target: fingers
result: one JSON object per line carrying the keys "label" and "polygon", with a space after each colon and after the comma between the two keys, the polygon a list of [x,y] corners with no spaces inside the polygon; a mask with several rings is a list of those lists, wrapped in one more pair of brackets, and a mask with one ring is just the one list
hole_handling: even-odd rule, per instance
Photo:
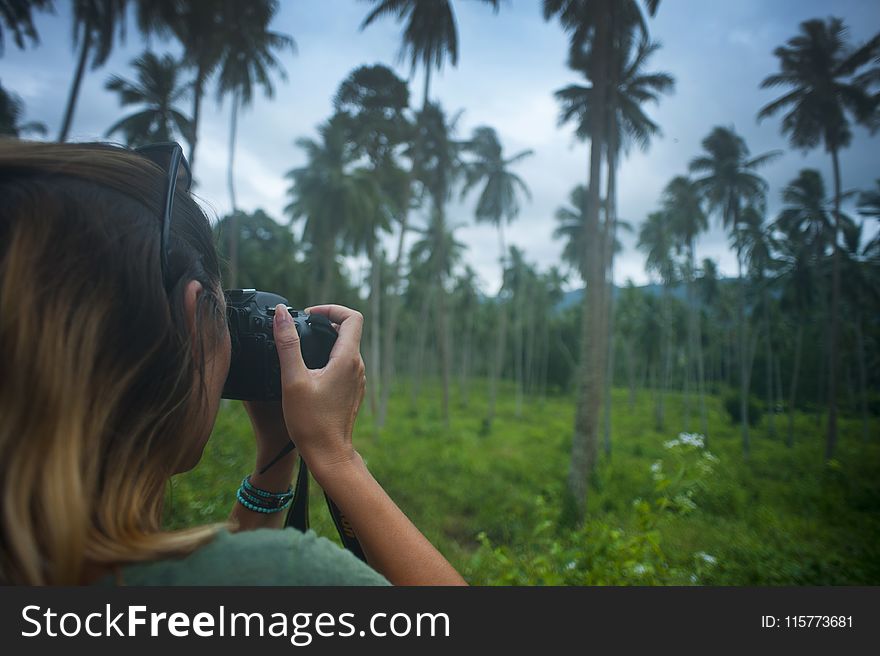
{"label": "fingers", "polygon": [[342,356],[352,356],[360,353],[360,343],[363,325],[363,315],[358,311],[338,305],[320,305],[305,309],[307,313],[311,313],[324,315],[333,323],[338,324],[338,337],[331,354],[331,358]]}
{"label": "fingers", "polygon": [[300,339],[294,322],[285,305],[279,303],[275,309],[273,330],[276,348],[281,368],[281,375],[282,385],[288,385],[307,370],[301,354]]}

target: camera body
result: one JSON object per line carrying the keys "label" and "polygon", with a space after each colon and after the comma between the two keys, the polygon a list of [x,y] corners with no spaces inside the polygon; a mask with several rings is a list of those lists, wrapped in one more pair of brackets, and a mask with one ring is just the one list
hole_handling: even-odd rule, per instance
{"label": "camera body", "polygon": [[[249,289],[224,290],[227,307],[227,319],[232,347],[232,352],[229,372],[222,394],[222,398],[255,401],[270,401],[281,400],[280,365],[273,335],[273,323],[276,304],[288,305],[287,299],[277,294]],[[336,331],[326,316],[315,314],[311,315],[288,307],[299,335],[303,360],[308,368],[317,369],[326,366],[331,351],[337,337]]]}

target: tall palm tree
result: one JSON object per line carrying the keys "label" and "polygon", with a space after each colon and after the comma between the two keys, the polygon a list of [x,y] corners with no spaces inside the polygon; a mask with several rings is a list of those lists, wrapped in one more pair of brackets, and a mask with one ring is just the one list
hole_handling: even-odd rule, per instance
{"label": "tall palm tree", "polygon": [[[390,292],[386,309],[381,309],[381,258],[377,247],[367,255],[371,260],[369,338],[371,379],[380,383],[379,400],[375,398],[377,384],[370,385],[370,400],[376,428],[381,428],[385,422],[393,375],[401,275],[411,187],[408,175],[400,165],[401,148],[412,136],[412,126],[406,114],[409,104],[409,91],[406,83],[385,65],[360,66],[352,71],[340,86],[334,99],[334,111],[344,117],[350,140],[367,158],[381,188],[383,200],[383,211],[376,216],[384,222],[374,226],[374,233],[387,226],[387,218],[399,223],[396,255],[391,274]],[[379,324],[384,314],[385,320],[384,331]]]}
{"label": "tall palm tree", "polygon": [[648,273],[657,273],[663,286],[662,324],[663,344],[661,351],[661,357],[663,370],[661,388],[657,401],[656,415],[658,431],[665,428],[664,397],[668,386],[671,364],[672,320],[670,308],[670,290],[676,279],[676,263],[673,255],[676,245],[676,237],[670,215],[661,211],[650,213],[639,231],[637,247],[646,254],[645,268]]}
{"label": "tall palm tree", "polygon": [[[472,155],[472,159],[464,163],[465,179],[461,193],[463,197],[480,184],[481,188],[475,211],[476,223],[490,223],[497,228],[499,243],[499,262],[504,275],[506,247],[504,240],[504,224],[512,222],[519,213],[519,195],[531,199],[530,191],[522,178],[512,171],[511,167],[533,154],[532,149],[524,150],[510,157],[505,157],[502,146],[494,129],[484,125],[474,130],[470,141],[463,145],[464,151]],[[498,330],[496,348],[496,359],[490,375],[489,405],[484,430],[489,433],[494,417],[498,380],[503,362],[507,325],[506,304],[500,303],[498,318]]]}
{"label": "tall palm tree", "polygon": [[[251,0],[245,3],[232,3],[239,10],[229,17],[234,17],[235,29],[229,30],[218,65],[217,92],[218,103],[228,93],[232,97],[227,178],[233,217],[236,217],[237,206],[234,188],[234,161],[238,113],[239,108],[245,109],[251,104],[254,86],[259,84],[267,98],[271,98],[274,93],[271,73],[276,72],[282,80],[286,80],[286,73],[275,56],[275,51],[289,50],[295,53],[295,43],[290,36],[269,30],[269,26],[278,9],[278,0]],[[230,248],[230,283],[234,288],[237,284],[237,272],[238,232],[233,218]]]}
{"label": "tall palm tree", "polygon": [[24,104],[21,98],[16,94],[6,90],[0,84],[0,136],[5,136],[17,138],[29,133],[43,135],[47,134],[47,129],[44,123],[32,121],[21,123],[24,113]]}
{"label": "tall palm tree", "polygon": [[867,442],[869,438],[867,367],[866,363],[867,357],[864,332],[865,315],[877,314],[880,307],[880,264],[875,256],[872,262],[873,243],[863,244],[865,222],[858,224],[852,222],[845,225],[843,232],[843,275],[847,282],[843,292],[843,301],[846,306],[846,315],[851,317],[850,324],[855,334],[856,357],[859,383],[859,403],[862,420],[862,440]]}
{"label": "tall palm tree", "polygon": [[20,49],[25,49],[25,38],[29,39],[32,45],[39,45],[39,36],[33,23],[33,11],[54,11],[52,0],[0,0],[0,56],[4,51],[5,44],[4,37],[4,25],[6,30],[11,31],[16,45]]}
{"label": "tall palm tree", "polygon": [[[423,269],[431,279],[427,292],[430,298],[425,299],[424,308],[429,309],[433,306],[435,329],[437,337],[443,389],[441,410],[445,426],[449,427],[449,416],[451,364],[451,351],[447,293],[444,284],[451,276],[465,246],[455,238],[454,232],[455,226],[447,226],[442,206],[436,204],[432,206],[429,222],[424,229],[414,229],[423,236],[413,245],[411,256],[414,267]],[[427,329],[426,325],[420,328]]]}
{"label": "tall palm tree", "polygon": [[[743,217],[744,208],[750,205],[760,208],[764,206],[767,184],[755,171],[779,156],[779,152],[770,152],[751,158],[746,142],[731,128],[715,127],[702,143],[704,153],[690,161],[690,171],[702,175],[693,182],[707,202],[709,210],[720,215],[722,224],[731,236],[735,236]],[[743,281],[743,252],[737,248],[739,303],[738,340],[739,345],[741,429],[744,455],[748,457],[750,450],[748,419],[747,330],[745,315],[745,291]]]}
{"label": "tall palm tree", "polygon": [[74,0],[72,7],[73,11],[73,46],[79,45],[80,52],[57,141],[63,142],[67,140],[86,64],[91,54],[91,68],[96,69],[104,64],[112,51],[115,40],[115,32],[119,34],[119,39],[124,39],[127,0]]}
{"label": "tall palm tree", "polygon": [[[644,112],[643,105],[649,102],[658,103],[660,93],[670,92],[674,85],[673,77],[665,73],[648,73],[644,70],[651,55],[660,48],[660,44],[649,42],[644,33],[637,41],[634,19],[615,22],[615,33],[607,89],[606,134],[607,184],[605,202],[605,217],[600,236],[604,271],[607,280],[601,305],[604,316],[602,320],[603,329],[601,339],[604,344],[601,353],[604,368],[610,371],[605,380],[605,398],[610,399],[610,390],[614,342],[611,337],[614,313],[613,268],[616,216],[616,175],[621,152],[628,153],[632,144],[637,144],[642,151],[647,151],[651,138],[660,134],[659,128]],[[573,120],[577,123],[576,134],[581,139],[589,138],[594,96],[594,86],[569,85],[554,94],[561,104],[560,125]],[[569,57],[569,67],[582,73],[588,81],[593,70],[594,51],[589,41],[573,49]],[[610,400],[605,401],[606,452],[610,454]]]}
{"label": "tall palm tree", "polygon": [[[432,262],[442,263],[446,248],[445,235],[452,230],[446,227],[446,207],[462,171],[460,156],[462,144],[454,138],[460,112],[448,120],[440,105],[429,103],[426,109],[419,113],[416,124],[417,133],[414,139],[414,147],[418,147],[420,155],[413,157],[413,174],[429,198],[429,223],[430,233],[437,241],[435,247],[440,253]],[[448,426],[449,390],[451,363],[451,345],[449,341],[449,318],[446,308],[448,303],[446,285],[448,274],[445,268],[438,265],[433,277],[436,330],[438,335],[443,385],[443,411],[444,421]]]}
{"label": "tall palm tree", "polygon": [[209,81],[223,55],[228,34],[236,29],[234,18],[237,12],[236,3],[220,2],[216,0],[173,0],[160,2],[139,2],[137,6],[137,20],[140,30],[146,34],[173,35],[182,46],[184,63],[195,72],[192,87],[192,112],[193,130],[187,159],[191,169],[195,171],[196,151],[201,113],[201,103]]}
{"label": "tall palm tree", "polygon": [[312,273],[310,304],[329,302],[334,294],[332,288],[338,253],[351,226],[364,221],[364,217],[371,217],[377,210],[380,200],[380,192],[374,176],[366,167],[356,167],[357,156],[347,139],[347,134],[340,120],[336,117],[319,127],[320,142],[305,138],[297,139],[296,144],[306,152],[306,165],[288,172],[287,177],[292,183],[288,193],[292,200],[285,209],[292,221],[305,220],[302,240],[308,244],[307,256]]}
{"label": "tall palm tree", "polygon": [[[413,71],[421,64],[425,70],[423,101],[423,108],[428,105],[431,69],[441,70],[447,57],[454,67],[458,61],[458,32],[453,7],[451,0],[369,0],[374,6],[361,24],[361,30],[381,18],[393,15],[398,23],[405,23],[400,55],[401,60],[408,58]],[[494,11],[498,11],[500,0],[480,0],[485,3],[491,5]]]}
{"label": "tall palm tree", "polygon": [[781,283],[783,308],[792,316],[796,331],[793,367],[789,396],[789,422],[786,442],[789,447],[793,445],[793,417],[798,390],[804,328],[810,308],[814,306],[817,293],[816,271],[826,256],[833,237],[833,222],[823,180],[819,172],[810,168],[800,172],[797,178],[790,182],[782,192],[784,206],[772,227],[778,235],[776,239],[778,257],[780,264],[776,279]]}
{"label": "tall palm tree", "polygon": [[[581,357],[578,380],[579,398],[575,419],[571,461],[568,478],[568,487],[578,515],[582,517],[585,509],[588,477],[594,468],[598,452],[598,417],[602,399],[604,369],[602,365],[604,351],[601,338],[607,325],[603,320],[604,312],[605,279],[601,253],[599,222],[602,159],[607,143],[607,102],[610,96],[610,82],[615,50],[620,47],[621,25],[639,25],[645,33],[645,22],[634,0],[619,2],[612,0],[543,0],[543,13],[545,20],[557,17],[569,36],[572,49],[579,49],[589,38],[594,62],[591,73],[595,111],[591,112],[590,134],[591,138],[587,202],[585,209],[587,234],[584,261],[588,263],[587,288],[582,303]],[[645,0],[648,12],[653,15],[660,0]]]}
{"label": "tall palm tree", "polygon": [[702,434],[708,440],[708,428],[703,390],[704,380],[702,342],[700,335],[699,308],[696,303],[695,294],[695,242],[697,237],[708,228],[708,221],[702,206],[702,200],[698,190],[692,181],[685,176],[676,176],[667,185],[663,194],[663,206],[671,221],[673,233],[684,243],[687,253],[685,271],[687,284],[688,330],[688,342],[685,377],[685,407],[684,430],[689,431],[690,404],[689,399],[689,382],[695,364]]}
{"label": "tall palm tree", "polygon": [[814,19],[800,23],[801,33],[773,51],[780,63],[780,72],[767,77],[761,84],[762,88],[783,86],[791,90],[762,108],[758,115],[759,120],[788,108],[782,122],[782,132],[788,135],[793,146],[807,151],[822,144],[831,156],[834,176],[834,211],[835,223],[832,260],[828,379],[829,410],[825,454],[826,461],[833,457],[837,440],[837,399],[840,274],[839,237],[841,231],[841,179],[839,151],[850,144],[852,136],[850,124],[856,122],[875,128],[878,96],[870,94],[869,87],[877,83],[877,78],[858,76],[859,71],[880,54],[880,33],[858,48],[852,49],[847,41],[847,29],[840,18],[831,17],[826,20]]}
{"label": "tall palm tree", "polygon": [[135,113],[122,118],[107,130],[106,137],[121,131],[129,147],[155,142],[175,141],[177,133],[189,141],[193,130],[192,121],[174,106],[190,93],[190,84],[180,84],[178,63],[173,56],[167,54],[160,58],[152,52],[147,52],[130,63],[136,71],[137,81],[130,81],[118,76],[112,76],[105,85],[106,89],[118,93],[122,107],[131,105],[146,106]]}
{"label": "tall palm tree", "polygon": [[480,310],[480,283],[476,271],[469,265],[465,265],[464,269],[456,278],[453,293],[454,301],[453,305],[456,316],[462,317],[462,322],[459,340],[461,344],[459,393],[461,405],[466,408],[469,404],[469,378],[475,353],[474,348],[474,341],[477,325],[477,317]]}
{"label": "tall palm tree", "polygon": [[582,281],[586,282],[586,263],[584,259],[586,232],[586,221],[585,208],[587,200],[587,188],[583,185],[578,185],[569,193],[569,205],[559,207],[555,212],[554,217],[558,224],[553,233],[553,239],[560,239],[564,240],[561,259],[577,272]]}

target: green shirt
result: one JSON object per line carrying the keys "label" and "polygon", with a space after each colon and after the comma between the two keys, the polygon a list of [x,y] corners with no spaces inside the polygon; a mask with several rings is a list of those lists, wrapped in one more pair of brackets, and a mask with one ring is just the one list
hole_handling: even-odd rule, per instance
{"label": "green shirt", "polygon": [[[266,585],[289,586],[370,586],[389,585],[387,580],[352,554],[310,530],[304,533],[292,528],[282,529],[260,529],[232,534],[222,528],[212,541],[185,557],[129,565],[122,569],[122,584],[142,586],[257,586]],[[98,581],[98,585],[116,585],[116,580],[112,574]]]}

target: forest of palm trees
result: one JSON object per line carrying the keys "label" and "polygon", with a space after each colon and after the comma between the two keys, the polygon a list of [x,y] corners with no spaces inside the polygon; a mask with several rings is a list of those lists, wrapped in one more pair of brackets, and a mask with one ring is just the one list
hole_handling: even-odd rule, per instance
{"label": "forest of palm trees", "polygon": [[[555,394],[573,395],[574,411],[567,480],[568,493],[579,516],[586,514],[591,475],[612,451],[612,388],[624,388],[631,408],[639,391],[649,391],[657,430],[699,432],[712,445],[707,399],[719,397],[740,434],[742,457],[753,457],[756,433],[793,447],[802,437],[795,429],[795,412],[812,414],[824,438],[824,461],[835,460],[841,415],[858,419],[862,441],[876,440],[869,426],[880,411],[880,286],[880,166],[874,188],[852,190],[839,158],[859,130],[880,128],[880,32],[866,42],[853,42],[841,18],[816,18],[791,27],[790,38],[773,51],[779,66],[755,83],[778,92],[774,102],[753,108],[756,120],[776,123],[794,150],[822,149],[832,161],[832,180],[806,167],[782,189],[770,188],[761,170],[782,154],[749,143],[730,125],[711,128],[685,170],[671,172],[654,211],[643,217],[618,217],[617,178],[633,148],[646,151],[661,131],[650,110],[675,91],[675,71],[655,71],[650,59],[662,47],[650,38],[652,17],[664,7],[658,0],[542,0],[541,12],[567,42],[572,83],[555,91],[559,125],[586,144],[583,181],[557,202],[555,238],[562,244],[562,261],[542,270],[504,235],[531,193],[517,166],[534,153],[507,148],[490,124],[460,134],[457,115],[432,94],[432,73],[459,61],[455,0],[374,0],[364,3],[362,31],[381,21],[397,21],[403,62],[425,76],[417,99],[392,66],[360,65],[339,82],[332,109],[314,137],[296,139],[306,163],[283,173],[289,186],[285,217],[239,211],[235,194],[236,125],[259,91],[268,99],[286,78],[284,61],[297,54],[294,37],[272,29],[278,1],[227,2],[208,0],[72,0],[77,59],[63,120],[55,136],[44,125],[26,121],[26,109],[13,90],[0,88],[0,133],[12,138],[68,138],[83,77],[96,74],[121,38],[129,16],[150,47],[125,70],[107,76],[106,89],[117,95],[122,114],[101,136],[131,145],[174,139],[186,144],[196,180],[200,172],[199,130],[206,96],[231,99],[227,178],[232,212],[215,226],[226,262],[225,285],[270,289],[294,300],[333,301],[358,307],[367,318],[363,351],[370,377],[367,406],[378,437],[386,424],[391,395],[405,396],[413,409],[436,403],[445,426],[457,411],[480,412],[482,435],[491,435],[502,387],[512,385],[516,417],[529,412],[529,402]],[[468,247],[455,235],[465,221],[489,224],[497,230],[501,291],[488,295],[464,258]],[[6,48],[39,48],[39,14],[54,11],[52,0],[0,0],[0,44]],[[632,232],[653,285],[619,285],[613,276],[622,232]],[[696,256],[696,242],[714,224],[724,229],[736,258],[737,278],[721,278],[716,261]],[[343,264],[346,254],[368,260],[370,274],[356,281]],[[473,217],[454,216],[449,207],[464,197],[476,203]],[[487,23],[507,6],[498,0],[484,0]],[[668,417],[671,402],[682,403],[680,426]],[[767,213],[770,196],[783,200],[779,214]],[[179,45],[181,56],[160,53],[171,42]]]}

